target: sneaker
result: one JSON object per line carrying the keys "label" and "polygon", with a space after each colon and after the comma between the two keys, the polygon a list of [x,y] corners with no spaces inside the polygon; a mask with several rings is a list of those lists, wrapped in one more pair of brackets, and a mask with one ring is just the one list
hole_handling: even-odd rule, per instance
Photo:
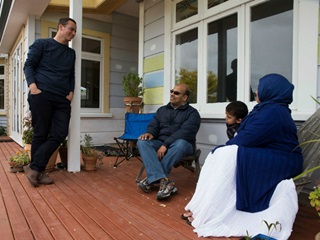
{"label": "sneaker", "polygon": [[171,180],[161,179],[160,184],[160,188],[157,194],[157,200],[165,199],[166,198],[170,197],[170,196],[178,191],[177,187],[176,187],[174,182]]}
{"label": "sneaker", "polygon": [[48,185],[53,183],[53,179],[48,176],[45,172],[40,172],[38,178],[38,183],[41,184]]}
{"label": "sneaker", "polygon": [[146,178],[142,180],[141,180],[139,184],[139,188],[146,193],[152,192],[151,191],[151,190],[153,186],[153,184],[149,184],[147,178]]}

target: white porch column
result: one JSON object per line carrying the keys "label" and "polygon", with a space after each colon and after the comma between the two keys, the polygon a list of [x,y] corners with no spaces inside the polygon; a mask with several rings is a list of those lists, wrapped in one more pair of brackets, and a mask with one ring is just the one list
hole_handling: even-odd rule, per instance
{"label": "white porch column", "polygon": [[76,54],[75,71],[75,84],[74,97],[72,103],[71,118],[69,127],[68,144],[68,172],[76,172],[80,171],[80,112],[81,104],[80,100],[81,94],[80,90],[81,84],[81,53],[82,31],[82,0],[70,0],[70,8],[69,13],[70,17],[74,19],[77,23],[77,32],[74,38],[71,43],[71,47],[75,50]]}

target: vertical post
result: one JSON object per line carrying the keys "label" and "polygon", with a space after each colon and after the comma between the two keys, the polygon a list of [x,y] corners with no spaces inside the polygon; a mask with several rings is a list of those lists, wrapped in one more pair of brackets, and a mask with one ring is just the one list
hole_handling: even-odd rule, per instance
{"label": "vertical post", "polygon": [[71,43],[71,47],[75,50],[76,54],[75,71],[75,84],[74,97],[71,106],[72,106],[70,123],[69,127],[68,146],[68,171],[72,172],[76,172],[80,171],[80,117],[81,102],[80,100],[81,94],[80,90],[81,84],[81,54],[82,32],[82,0],[70,0],[70,4],[69,13],[70,17],[74,19],[77,23],[77,32],[74,38]]}

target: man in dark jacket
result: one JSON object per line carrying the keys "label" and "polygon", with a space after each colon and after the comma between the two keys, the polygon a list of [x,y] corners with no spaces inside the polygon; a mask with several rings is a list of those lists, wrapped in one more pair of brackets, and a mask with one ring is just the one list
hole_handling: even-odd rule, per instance
{"label": "man in dark jacket", "polygon": [[174,182],[168,178],[172,167],[181,160],[183,156],[193,154],[195,150],[196,136],[200,126],[200,116],[197,110],[191,106],[187,101],[190,94],[190,88],[185,84],[177,84],[170,92],[170,101],[167,105],[163,106],[158,109],[154,118],[149,125],[145,133],[140,136],[137,145],[147,172],[147,178],[141,181],[139,184],[140,189],[146,192],[150,192],[153,184],[160,181],[160,188],[157,194],[157,198],[158,200],[170,197],[171,194],[177,192],[177,188]]}
{"label": "man in dark jacket", "polygon": [[74,68],[75,60],[75,51],[68,47],[68,43],[74,38],[77,29],[76,22],[70,18],[63,18],[59,20],[58,31],[54,38],[38,39],[30,46],[27,59],[24,67],[24,71],[29,90],[28,100],[32,116],[32,123],[34,130],[31,152],[31,161],[30,165],[24,167],[25,174],[31,184],[36,188],[40,184],[50,184],[54,181],[45,174],[45,168],[52,154],[67,136],[71,111],[71,103],[73,96],[75,81],[75,72]]}

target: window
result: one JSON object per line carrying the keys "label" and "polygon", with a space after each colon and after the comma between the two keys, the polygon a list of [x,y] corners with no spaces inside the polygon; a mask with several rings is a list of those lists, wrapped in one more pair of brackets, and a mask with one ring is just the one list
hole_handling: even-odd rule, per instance
{"label": "window", "polygon": [[193,29],[186,32],[176,35],[175,60],[175,83],[186,83],[190,87],[190,91],[189,102],[192,103],[197,103],[197,76],[198,68],[197,70],[198,54],[198,33],[197,29]]}
{"label": "window", "polygon": [[284,75],[291,81],[292,77],[292,60],[293,52],[292,54],[293,38],[293,0],[283,0],[281,1],[274,0],[251,7],[251,20],[250,24],[251,34],[250,38],[251,62],[250,85],[254,92],[257,88],[259,78],[269,73],[278,73]]}
{"label": "window", "polygon": [[[290,107],[296,115],[296,119],[302,120],[315,110],[314,104],[306,101],[309,95],[316,96],[317,82],[317,36],[318,10],[319,4],[315,2],[308,4],[304,1],[292,0],[245,0],[241,1],[227,0],[187,1],[173,0],[171,4],[172,13],[171,26],[165,26],[165,34],[172,36],[166,39],[165,60],[167,64],[171,66],[170,71],[165,69],[165,75],[173,80],[170,84],[165,82],[165,88],[168,89],[178,82],[184,82],[188,84],[194,94],[189,100],[205,116],[223,117],[225,107],[227,102],[236,100],[245,101],[250,109],[256,104],[254,96],[259,79],[268,73],[278,73],[283,75],[295,85],[294,100]],[[303,76],[308,76],[308,85],[303,80]],[[188,14],[183,13],[188,10]]]}

